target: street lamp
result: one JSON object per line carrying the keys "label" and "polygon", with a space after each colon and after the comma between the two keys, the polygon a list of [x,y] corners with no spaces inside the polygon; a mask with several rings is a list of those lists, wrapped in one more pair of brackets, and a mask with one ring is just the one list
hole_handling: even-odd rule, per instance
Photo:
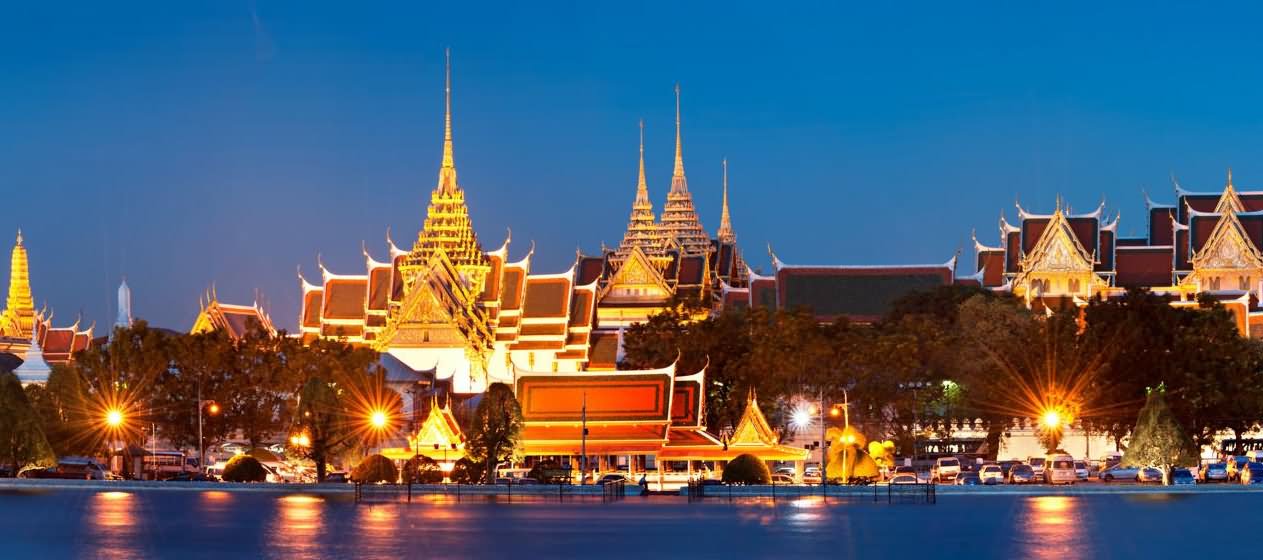
{"label": "street lamp", "polygon": [[381,430],[385,428],[388,420],[387,414],[381,410],[373,410],[369,419],[372,427],[378,430]]}
{"label": "street lamp", "polygon": [[109,409],[106,413],[105,418],[105,422],[108,427],[112,429],[118,429],[122,424],[124,420],[124,416],[122,411],[118,409]]}
{"label": "street lamp", "polygon": [[1042,414],[1041,421],[1045,428],[1052,430],[1061,428],[1062,420],[1060,412],[1055,409],[1048,409]]}
{"label": "street lamp", "polygon": [[201,386],[199,382],[198,389],[198,443],[199,451],[198,460],[199,466],[205,474],[206,467],[204,437],[203,434],[203,409],[213,416],[219,414],[220,410],[220,406],[213,400],[203,400],[201,397]]}

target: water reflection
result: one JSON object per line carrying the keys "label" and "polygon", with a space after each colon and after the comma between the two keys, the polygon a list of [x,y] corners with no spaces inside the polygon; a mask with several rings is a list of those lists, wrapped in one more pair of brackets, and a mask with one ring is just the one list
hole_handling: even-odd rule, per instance
{"label": "water reflection", "polygon": [[322,556],[319,540],[324,528],[325,501],[321,497],[306,495],[288,495],[277,499],[278,508],[269,533],[269,542],[275,545],[279,556],[289,558],[314,558]]}
{"label": "water reflection", "polygon": [[1019,515],[1020,523],[1016,526],[1019,551],[1018,557],[1033,558],[1063,559],[1083,557],[1088,551],[1086,535],[1087,522],[1081,518],[1079,498],[1064,496],[1039,496],[1029,498],[1024,501],[1025,510]]}
{"label": "water reflection", "polygon": [[107,491],[94,494],[89,504],[86,516],[94,538],[91,546],[96,556],[101,558],[124,559],[141,557],[137,532],[137,498],[128,492]]}

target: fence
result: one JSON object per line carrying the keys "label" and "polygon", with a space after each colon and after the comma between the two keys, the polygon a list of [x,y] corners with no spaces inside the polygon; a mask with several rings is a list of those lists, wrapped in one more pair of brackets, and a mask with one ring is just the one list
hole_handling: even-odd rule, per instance
{"label": "fence", "polygon": [[596,485],[575,485],[567,483],[553,484],[525,484],[511,483],[486,485],[466,484],[419,484],[407,483],[375,484],[355,483],[355,503],[410,503],[414,501],[439,499],[458,502],[471,500],[488,501],[549,501],[586,500],[610,502],[623,500],[626,495],[626,483],[622,481],[612,481]]}
{"label": "fence", "polygon": [[725,499],[729,501],[756,499],[793,500],[811,497],[821,498],[825,503],[872,503],[903,504],[936,504],[936,488],[934,483],[900,484],[879,483],[859,485],[726,485],[694,481],[689,483],[685,492],[690,503],[709,499]]}

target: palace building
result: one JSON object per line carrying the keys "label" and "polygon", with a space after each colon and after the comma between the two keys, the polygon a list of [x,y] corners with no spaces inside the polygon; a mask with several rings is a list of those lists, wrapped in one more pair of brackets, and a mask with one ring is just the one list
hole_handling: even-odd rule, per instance
{"label": "palace building", "polygon": [[30,363],[21,368],[26,377],[22,378],[23,383],[43,383],[47,378],[47,367],[39,364],[65,364],[71,360],[74,352],[88,348],[92,344],[94,325],[82,330],[79,320],[69,327],[55,327],[52,322],[53,314],[46,309],[39,310],[35,308],[30,276],[28,254],[20,229],[11,253],[8,289],[4,309],[0,313],[0,352],[10,353]]}
{"label": "palace building", "polygon": [[1186,190],[1173,178],[1175,204],[1157,204],[1146,195],[1147,233],[1144,237],[1120,237],[1117,233],[1121,215],[1106,216],[1103,202],[1090,213],[1073,213],[1059,198],[1051,214],[1035,214],[1018,205],[1016,224],[1000,216],[1000,245],[989,246],[975,240],[977,280],[984,287],[1011,292],[1033,308],[1062,309],[1085,305],[1092,297],[1118,297],[1133,287],[1173,296],[1172,305],[1193,307],[1201,294],[1211,296],[1234,313],[1239,331],[1245,336],[1263,337],[1263,310],[1258,303],[1263,295],[1263,191],[1238,191],[1229,170],[1226,183],[1221,191],[1199,192]]}

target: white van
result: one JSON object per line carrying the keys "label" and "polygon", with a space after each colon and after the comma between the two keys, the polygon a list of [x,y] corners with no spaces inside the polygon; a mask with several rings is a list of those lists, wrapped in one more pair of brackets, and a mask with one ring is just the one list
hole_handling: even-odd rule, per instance
{"label": "white van", "polygon": [[1050,455],[1045,458],[1044,473],[1044,479],[1046,483],[1053,484],[1074,484],[1078,479],[1073,457],[1065,454],[1059,454],[1057,455]]}
{"label": "white van", "polygon": [[1248,458],[1249,462],[1256,463],[1263,463],[1263,450],[1252,450],[1245,453]]}
{"label": "white van", "polygon": [[938,482],[945,480],[953,480],[961,473],[961,467],[959,459],[955,457],[950,456],[938,458],[932,468],[931,477],[933,481]]}

